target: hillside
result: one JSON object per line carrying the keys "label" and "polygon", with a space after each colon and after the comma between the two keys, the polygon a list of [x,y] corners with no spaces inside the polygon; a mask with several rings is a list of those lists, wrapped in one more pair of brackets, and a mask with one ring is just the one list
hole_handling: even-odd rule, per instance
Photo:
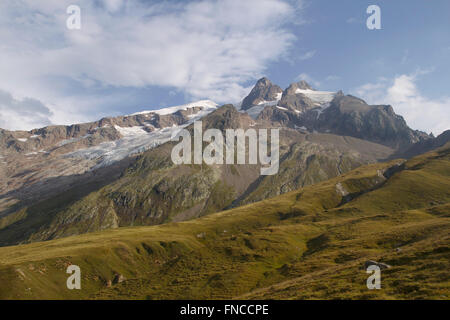
{"label": "hillside", "polygon": [[[8,245],[28,242],[54,239],[66,236],[126,226],[151,225],[191,219],[232,207],[265,199],[331,178],[365,164],[372,163],[386,158],[394,151],[389,147],[355,138],[323,133],[302,132],[294,129],[282,127],[280,133],[280,169],[278,174],[273,176],[260,176],[259,165],[174,165],[170,157],[174,143],[169,142],[148,150],[136,158],[125,163],[126,159],[116,164],[114,168],[105,167],[95,171],[91,179],[82,178],[84,184],[71,186],[64,192],[35,203],[20,202],[8,215],[0,218],[0,245]],[[221,129],[258,127],[248,115],[240,112],[233,105],[224,105],[203,118],[204,128],[217,128]]]}
{"label": "hillside", "polygon": [[[0,130],[0,239],[0,246],[29,243],[121,227],[152,225],[183,221],[263,200],[332,178],[363,165],[395,158],[408,158],[443,145],[450,137],[444,134],[436,138],[408,127],[404,119],[388,105],[369,105],[361,99],[339,92],[317,91],[304,81],[293,83],[284,90],[266,78],[261,78],[241,105],[218,105],[208,100],[173,107],[104,119],[90,123],[67,126],[52,126],[27,132]],[[174,165],[170,157],[174,143],[169,139],[183,128],[192,129],[194,120],[202,120],[204,130],[211,128],[223,131],[227,129],[280,129],[279,171],[274,176],[260,176],[260,164],[247,165]]]}
{"label": "hillside", "polygon": [[[364,166],[332,179],[296,190],[274,198],[185,222],[146,227],[129,227],[44,242],[0,248],[0,299],[42,299],[106,299],[189,299],[260,298],[268,299],[357,298],[392,299],[419,298],[448,299],[450,292],[448,264],[450,257],[450,202],[450,144],[442,148],[407,161],[397,160]],[[382,290],[368,290],[364,284],[368,276],[362,266],[368,259],[388,264],[392,267],[382,272]],[[82,290],[69,291],[66,287],[66,267],[71,264],[80,265],[82,272]]]}
{"label": "hillside", "polygon": [[73,188],[84,189],[92,189],[92,185],[102,186],[118,178],[129,163],[135,161],[136,155],[170,140],[171,134],[179,127],[186,126],[216,109],[216,104],[210,101],[199,101],[190,104],[143,112],[133,115],[104,118],[98,121],[67,126],[55,125],[29,131],[9,131],[0,129],[0,217],[16,212],[22,208],[68,191],[74,193]]}

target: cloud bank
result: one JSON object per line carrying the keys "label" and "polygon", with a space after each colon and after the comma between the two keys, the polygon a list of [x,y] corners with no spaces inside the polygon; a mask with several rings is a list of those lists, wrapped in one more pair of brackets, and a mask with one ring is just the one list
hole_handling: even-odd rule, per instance
{"label": "cloud bank", "polygon": [[51,123],[50,117],[52,116],[52,112],[40,101],[32,98],[25,98],[21,100],[16,99],[8,92],[0,90],[0,128],[15,127],[13,128],[28,127],[35,127],[43,125],[41,124],[47,125]]}
{"label": "cloud bank", "polygon": [[50,112],[44,115],[45,121],[39,121],[40,117],[28,119],[29,113],[22,115],[23,121],[11,121],[16,115],[3,107],[0,111],[0,126],[17,129],[30,129],[30,126],[43,125],[49,122],[67,123],[83,120],[88,112],[93,112],[97,99],[87,97],[83,92],[71,92],[69,84],[74,83],[87,91],[93,88],[145,88],[151,86],[169,87],[182,92],[190,99],[208,98],[220,102],[237,101],[247,93],[246,83],[261,75],[270,63],[282,58],[295,40],[294,36],[285,26],[298,18],[300,7],[297,2],[278,0],[240,0],[178,2],[166,1],[154,2],[115,0],[92,1],[84,0],[76,1],[81,9],[82,30],[70,30],[66,28],[67,8],[73,2],[62,0],[36,1],[32,0],[15,1],[9,0],[0,3],[0,63],[0,89],[20,100],[29,97],[41,101]]}

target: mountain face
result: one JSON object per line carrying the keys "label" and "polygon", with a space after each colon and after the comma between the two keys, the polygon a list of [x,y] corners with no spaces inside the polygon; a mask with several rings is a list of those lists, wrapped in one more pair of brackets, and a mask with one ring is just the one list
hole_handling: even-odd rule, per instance
{"label": "mountain face", "polygon": [[275,108],[267,106],[258,114],[257,118],[273,125],[280,125],[298,128],[302,127],[304,130],[331,133],[346,136],[350,136],[385,145],[395,149],[401,149],[423,140],[432,139],[426,133],[410,129],[403,118],[395,113],[392,106],[386,105],[371,106],[361,99],[338,92],[337,93],[299,89],[296,83],[284,91],[281,99]]}
{"label": "mountain face", "polygon": [[279,86],[275,85],[268,79],[264,77],[258,80],[256,84],[250,93],[243,101],[241,106],[242,110],[247,110],[253,106],[268,102],[274,101],[278,100],[281,95],[283,91]]}
{"label": "mountain face", "polygon": [[422,140],[419,141],[410,146],[405,150],[401,150],[390,157],[405,158],[410,158],[430,151],[444,146],[444,145],[450,141],[450,130],[447,130],[435,138]]}
{"label": "mountain face", "polygon": [[[0,245],[46,240],[123,226],[150,225],[186,220],[276,196],[306,186],[315,184],[348,172],[362,165],[377,162],[419,145],[433,145],[434,138],[408,127],[402,117],[396,115],[391,106],[369,106],[363,100],[341,93],[314,90],[304,81],[292,84],[284,91],[265,77],[259,81],[237,110],[232,104],[219,107],[210,100],[122,117],[106,118],[92,123],[69,126],[55,126],[24,132],[0,131]],[[271,176],[260,176],[259,165],[174,165],[169,157],[174,144],[168,140],[181,128],[192,130],[194,120],[202,120],[204,129],[211,128],[219,129],[280,128],[280,166],[278,174]]]}
{"label": "mountain face", "polygon": [[296,83],[292,83],[289,87],[284,90],[282,96],[279,106],[283,108],[287,109],[291,111],[304,112],[308,110],[318,106],[320,104],[313,100],[304,93],[315,93],[312,91],[316,91],[305,81],[303,80]]}
{"label": "mountain face", "polygon": [[116,175],[120,175],[134,156],[170,140],[171,134],[180,128],[188,125],[197,119],[201,118],[216,108],[216,104],[210,101],[200,101],[196,103],[167,109],[151,111],[133,115],[110,118],[105,118],[95,122],[68,126],[51,126],[27,132],[0,130],[0,195],[0,217],[13,210],[17,210],[20,206],[50,197],[70,188],[75,184],[95,180],[99,181],[110,180],[111,173],[108,167],[113,166]]}
{"label": "mountain face", "polygon": [[328,130],[341,135],[347,135],[379,143],[390,146],[396,149],[430,138],[428,135],[422,132],[410,129],[403,118],[395,113],[392,107],[388,105],[383,105],[369,106],[362,100],[352,96],[337,96],[330,104],[330,106],[317,118],[317,122],[314,126],[318,131]]}

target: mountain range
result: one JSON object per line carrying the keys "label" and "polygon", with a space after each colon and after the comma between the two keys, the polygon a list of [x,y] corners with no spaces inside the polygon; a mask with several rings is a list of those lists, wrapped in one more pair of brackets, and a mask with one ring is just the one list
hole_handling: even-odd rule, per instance
{"label": "mountain range", "polygon": [[[409,128],[404,119],[395,113],[393,107],[388,105],[369,105],[359,98],[339,92],[316,91],[305,81],[294,83],[284,90],[266,78],[261,78],[241,104],[220,106],[207,100],[180,106],[141,112],[127,116],[104,118],[96,122],[64,126],[52,126],[28,131],[0,131],[0,173],[0,244],[7,245],[45,240],[124,226],[151,225],[191,219],[219,211],[266,199],[335,177],[365,164],[401,157],[408,158],[443,145],[449,140],[449,130],[436,138],[425,133]],[[259,165],[173,165],[169,156],[174,143],[169,140],[182,128],[190,128],[195,120],[202,120],[204,129],[211,128],[221,129],[280,128],[280,170],[275,176],[259,176]]]}
{"label": "mountain range", "polygon": [[[450,129],[437,137],[410,128],[391,105],[368,105],[364,100],[344,93],[316,90],[303,80],[283,89],[262,77],[240,104],[219,105],[209,100],[68,126],[50,126],[29,131],[9,131],[0,129],[0,248],[0,280],[6,290],[0,290],[0,298],[93,298],[183,299],[232,298],[251,299],[348,298],[443,298],[449,293],[447,274],[450,173]],[[175,143],[172,139],[181,129],[193,130],[193,123],[200,120],[204,129],[279,129],[279,171],[276,175],[262,176],[259,164],[220,165],[194,164],[175,165],[170,158]],[[388,267],[384,292],[367,292],[362,265],[381,260]],[[65,283],[65,267],[74,263],[83,268],[83,291],[69,291],[58,283]]]}

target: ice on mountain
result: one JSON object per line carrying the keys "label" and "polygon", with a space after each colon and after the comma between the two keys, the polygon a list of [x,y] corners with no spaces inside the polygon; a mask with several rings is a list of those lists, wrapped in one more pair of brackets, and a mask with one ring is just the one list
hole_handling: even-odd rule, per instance
{"label": "ice on mountain", "polygon": [[278,93],[275,101],[266,101],[264,100],[260,102],[256,105],[244,111],[251,117],[251,118],[256,119],[261,112],[265,107],[277,107],[278,103],[281,99],[282,95],[282,93]]}
{"label": "ice on mountain", "polygon": [[317,112],[317,118],[315,119],[319,119],[320,116],[324,111],[325,110],[330,107],[330,103],[325,103],[320,107],[319,108],[312,110]]}
{"label": "ice on mountain", "polygon": [[56,145],[59,147],[61,147],[68,144],[77,142],[89,137],[93,135],[91,134],[87,134],[81,137],[66,139],[61,141]]}
{"label": "ice on mountain", "polygon": [[261,112],[266,106],[267,105],[256,105],[258,106],[254,106],[244,111],[251,117],[251,118],[256,119]]}
{"label": "ice on mountain", "polygon": [[115,125],[114,127],[123,137],[117,140],[105,142],[98,145],[66,154],[67,157],[71,157],[92,160],[98,160],[97,165],[92,169],[95,169],[109,165],[121,160],[131,155],[138,154],[146,151],[169,141],[176,136],[179,131],[217,109],[217,104],[208,100],[204,100],[179,106],[171,107],[159,110],[145,111],[136,114],[156,113],[160,115],[167,114],[171,114],[180,110],[184,110],[195,107],[203,107],[200,111],[195,114],[188,116],[189,120],[188,122],[180,126],[173,124],[171,127],[159,128],[149,132],[145,131],[145,127],[154,127],[150,125],[146,126],[122,127]]}
{"label": "ice on mountain", "polygon": [[302,93],[314,102],[321,104],[327,103],[331,102],[334,98],[336,94],[335,92],[323,91],[318,91],[307,89],[298,89],[294,92],[297,93]]}

